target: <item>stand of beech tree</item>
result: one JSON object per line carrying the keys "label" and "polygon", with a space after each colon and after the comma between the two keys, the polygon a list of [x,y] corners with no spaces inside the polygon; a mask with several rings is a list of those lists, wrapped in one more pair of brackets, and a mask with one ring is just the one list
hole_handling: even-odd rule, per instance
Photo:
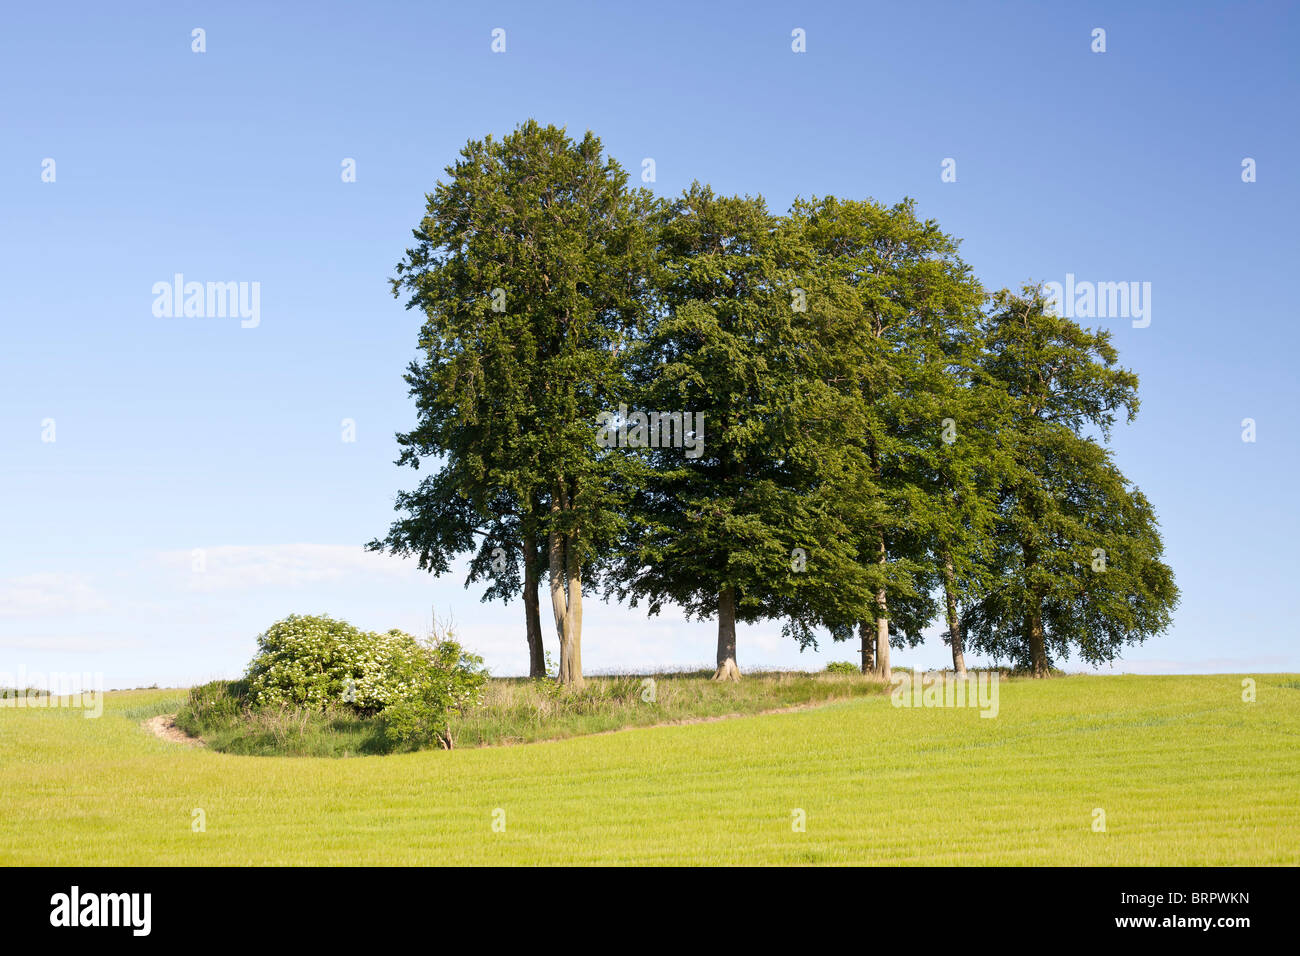
{"label": "stand of beech tree", "polygon": [[468,584],[482,582],[486,599],[523,596],[532,677],[546,675],[540,591],[545,581],[559,645],[559,681],[582,685],[582,595],[591,590],[657,611],[672,602],[694,617],[718,619],[716,680],[739,680],[736,621],[778,620],[800,645],[815,645],[818,634],[861,641],[862,671],[890,679],[890,646],[915,645],[941,615],[956,671],[964,674],[967,649],[1009,660],[1040,677],[1069,652],[1098,663],[1166,628],[1178,597],[1149,502],[1116,468],[1104,443],[1119,412],[1131,420],[1137,409],[1137,376],[1119,367],[1110,336],[1054,314],[1037,288],[988,295],[957,255],[957,242],[905,201],[892,206],[830,197],[798,201],[781,217],[760,198],[719,196],[697,183],[673,201],[636,189],[591,133],[575,143],[563,130],[529,121],[501,140],[471,141],[437,188],[391,285],[423,318],[417,358],[405,375],[417,408],[416,428],[398,436],[401,464],[433,471],[396,500],[400,518],[370,549],[417,556],[421,568],[441,574],[458,554],[471,554]]}

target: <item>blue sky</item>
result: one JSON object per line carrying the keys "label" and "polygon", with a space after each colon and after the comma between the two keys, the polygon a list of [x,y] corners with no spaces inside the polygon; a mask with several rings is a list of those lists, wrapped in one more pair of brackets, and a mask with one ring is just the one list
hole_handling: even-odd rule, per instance
{"label": "blue sky", "polygon": [[[1183,598],[1170,633],[1128,651],[1116,670],[1171,672],[1300,670],[1294,633],[1297,433],[1295,278],[1300,16],[1292,4],[656,4],[311,4],[287,14],[253,3],[13,6],[0,37],[0,207],[4,223],[0,275],[0,672],[99,671],[108,686],[191,682],[240,672],[261,629],[290,612],[328,612],[368,628],[425,629],[435,609],[500,674],[527,671],[521,606],[482,605],[457,575],[436,580],[401,562],[362,553],[361,544],[388,528],[393,495],[415,476],[394,466],[394,434],[414,421],[400,373],[413,353],[419,319],[391,297],[387,282],[433,185],[467,139],[506,132],[528,117],[596,134],[634,176],[653,157],[659,193],[672,195],[697,178],[724,192],[760,193],[781,210],[799,193],[915,200],[963,243],[963,254],[989,288],[1052,280],[1151,282],[1151,324],[1099,318],[1142,383],[1141,415],[1113,439],[1120,466],[1154,501]],[[709,664],[714,625],[588,602],[583,643],[587,670]],[[244,329],[237,318],[156,318],[152,287],[179,272],[189,280],[260,282],[260,324]],[[855,656],[852,645],[801,654],[774,623],[740,630],[740,665],[813,667]],[[942,666],[948,651],[936,637],[897,663]],[[192,29],[206,30],[206,53],[192,52]],[[492,53],[492,29],[506,30],[506,52]],[[341,181],[343,159],[356,160],[357,182]],[[1106,52],[1091,52],[1093,29],[1106,30]],[[1241,181],[1245,157],[1256,160],[1257,182]],[[940,182],[945,158],[956,160],[956,182]],[[1256,420],[1257,441],[1242,441],[1242,419]],[[791,51],[793,29],[806,31],[806,53]],[[356,441],[342,441],[342,420],[355,421]],[[42,182],[44,159],[55,160],[55,182]]]}

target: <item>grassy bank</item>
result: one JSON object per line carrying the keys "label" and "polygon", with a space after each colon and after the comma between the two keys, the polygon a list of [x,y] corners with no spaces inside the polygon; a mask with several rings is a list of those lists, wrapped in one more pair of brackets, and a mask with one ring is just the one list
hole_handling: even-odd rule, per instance
{"label": "grassy bank", "polygon": [[[619,729],[750,714],[882,694],[885,685],[854,674],[779,672],[749,675],[739,683],[716,683],[704,672],[588,679],[582,690],[569,691],[549,680],[499,679],[489,680],[483,706],[451,720],[450,729],[457,748],[523,743],[595,734]],[[253,756],[296,756],[341,757],[385,754],[401,748],[385,737],[382,717],[361,717],[343,708],[327,711],[253,709],[248,706],[243,682],[216,682],[195,689],[178,712],[177,725],[218,751]]]}

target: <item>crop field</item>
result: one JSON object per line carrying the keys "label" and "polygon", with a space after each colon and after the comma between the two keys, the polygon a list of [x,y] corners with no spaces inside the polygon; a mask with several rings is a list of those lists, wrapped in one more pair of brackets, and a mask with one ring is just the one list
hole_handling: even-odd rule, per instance
{"label": "crop field", "polygon": [[650,726],[537,743],[344,758],[238,756],[159,739],[142,727],[148,717],[177,710],[184,690],[110,692],[98,720],[70,708],[0,708],[0,864],[95,865],[270,864],[922,864],[1198,865],[1300,864],[1300,679],[1293,675],[1259,675],[1254,702],[1243,701],[1242,675],[1182,677],[1082,676],[1001,682],[997,716],[989,720],[973,708],[900,708],[878,693],[792,711],[668,726]]}

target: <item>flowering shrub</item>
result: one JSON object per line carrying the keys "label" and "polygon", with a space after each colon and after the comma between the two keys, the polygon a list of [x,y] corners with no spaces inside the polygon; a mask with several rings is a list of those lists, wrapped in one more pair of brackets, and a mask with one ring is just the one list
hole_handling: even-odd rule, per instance
{"label": "flowering shrub", "polygon": [[261,706],[305,706],[322,707],[347,700],[350,688],[361,674],[360,659],[365,641],[364,635],[352,625],[326,617],[292,615],[274,624],[258,637],[258,650],[247,670],[251,699]]}
{"label": "flowering shrub", "polygon": [[482,703],[487,676],[480,657],[464,651],[458,643],[448,637],[431,644],[420,645],[421,652],[426,656],[404,687],[407,693],[384,710],[385,734],[390,740],[419,746],[436,740],[449,750],[453,744],[448,721],[451,712],[461,713]]}
{"label": "flowering shrub", "polygon": [[[463,652],[458,644],[446,638],[427,644],[397,629],[385,633],[363,632],[347,623],[324,616],[292,616],[274,624],[258,638],[258,650],[247,672],[250,700],[259,707],[325,707],[342,704],[364,715],[391,714],[403,726],[410,724],[417,712],[427,718],[445,722],[447,712],[478,704],[487,675],[481,669],[481,659]],[[416,739],[420,727],[410,727],[408,736],[393,739]]]}

